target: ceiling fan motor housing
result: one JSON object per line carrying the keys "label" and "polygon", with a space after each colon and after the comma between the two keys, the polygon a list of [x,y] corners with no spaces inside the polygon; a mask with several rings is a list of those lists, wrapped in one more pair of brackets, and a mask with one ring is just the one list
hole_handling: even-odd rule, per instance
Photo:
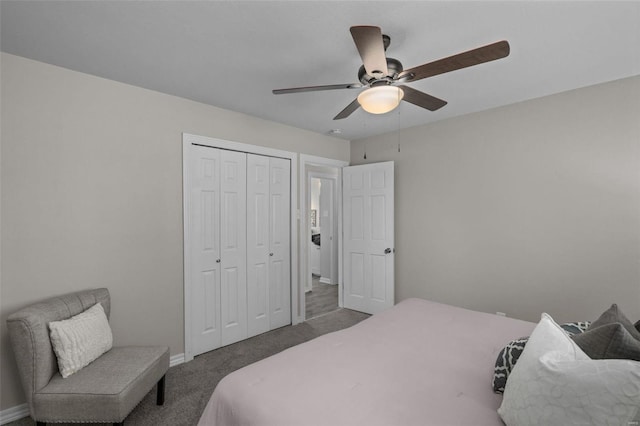
{"label": "ceiling fan motor housing", "polygon": [[366,85],[369,85],[379,81],[383,81],[389,84],[403,71],[403,67],[401,62],[393,58],[387,57],[386,59],[388,71],[388,75],[384,77],[380,78],[375,77],[368,74],[365,69],[364,65],[360,66],[358,73],[358,77],[359,81]]}

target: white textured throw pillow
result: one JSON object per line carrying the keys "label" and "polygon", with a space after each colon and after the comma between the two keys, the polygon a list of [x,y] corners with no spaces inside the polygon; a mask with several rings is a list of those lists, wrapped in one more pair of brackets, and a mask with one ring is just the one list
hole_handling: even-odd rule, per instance
{"label": "white textured throw pillow", "polygon": [[536,425],[556,426],[587,425],[626,426],[639,424],[640,418],[640,362],[614,359],[592,360],[577,346],[547,314],[543,314],[540,322],[534,330],[506,384],[503,401],[498,412],[507,426],[530,426]]}
{"label": "white textured throw pillow", "polygon": [[66,320],[50,322],[49,327],[52,346],[57,357],[59,370],[63,379],[78,371],[96,359],[101,355],[111,349],[113,340],[110,327],[102,305],[98,303],[81,313]]}

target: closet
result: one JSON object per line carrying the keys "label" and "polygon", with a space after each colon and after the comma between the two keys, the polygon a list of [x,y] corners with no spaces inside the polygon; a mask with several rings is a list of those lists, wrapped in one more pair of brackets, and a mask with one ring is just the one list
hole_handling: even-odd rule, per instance
{"label": "closet", "polygon": [[290,160],[210,147],[193,145],[186,163],[188,178],[190,212],[185,227],[189,235],[189,273],[191,293],[191,340],[194,356],[291,323],[290,231]]}

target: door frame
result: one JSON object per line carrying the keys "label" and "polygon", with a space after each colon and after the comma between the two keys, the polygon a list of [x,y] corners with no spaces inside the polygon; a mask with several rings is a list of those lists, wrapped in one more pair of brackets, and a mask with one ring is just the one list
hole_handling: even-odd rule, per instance
{"label": "door frame", "polygon": [[[196,145],[288,159],[291,165],[290,178],[291,187],[290,192],[291,201],[290,212],[290,242],[291,246],[290,253],[291,299],[291,320],[293,325],[301,322],[300,317],[304,318],[304,306],[293,302],[299,300],[300,286],[298,267],[298,221],[299,217],[297,208],[298,202],[298,157],[297,153],[260,146],[197,135],[182,133],[183,213],[183,241],[184,331],[184,359],[186,363],[194,358],[191,334],[192,315],[191,300],[191,257],[189,248],[191,243],[190,232],[190,221],[191,207],[188,203],[191,183],[189,173],[190,146]],[[304,296],[304,288],[301,292]]]}
{"label": "door frame", "polygon": [[[331,241],[331,249],[332,259],[330,263],[331,267],[330,280],[335,277],[335,284],[339,285],[339,278],[336,274],[334,277],[334,265],[336,273],[339,270],[339,260],[338,258],[340,254],[338,248],[340,240],[338,229],[338,221],[340,212],[338,210],[338,180],[339,176],[321,172],[312,171],[308,173],[307,189],[310,191],[311,183],[311,179],[315,179],[331,181],[332,189],[331,205],[332,207],[331,215],[332,227],[334,227],[331,232],[335,235],[335,251],[334,248],[334,241]],[[310,199],[306,199],[305,204],[308,208],[310,204]],[[306,277],[309,281],[311,278],[311,272],[310,270]],[[306,292],[306,281],[303,283]],[[310,197],[310,192],[307,193]],[[310,253],[308,253],[309,257],[310,259]],[[309,258],[307,261],[310,262]]]}
{"label": "door frame", "polygon": [[298,303],[301,308],[299,312],[302,322],[305,318],[305,296],[304,287],[307,275],[310,275],[309,254],[310,239],[307,234],[309,227],[309,219],[307,194],[307,190],[309,183],[307,180],[307,170],[308,166],[316,166],[338,168],[338,175],[336,188],[338,231],[338,281],[339,307],[343,307],[343,296],[342,292],[343,284],[342,265],[343,261],[342,232],[343,215],[342,210],[342,168],[350,164],[346,161],[332,159],[304,154],[300,154],[300,181],[301,179],[299,199],[303,201],[300,204],[300,216],[299,253],[298,258],[303,260],[300,264],[300,275],[299,279],[300,287],[298,294],[299,299]]}

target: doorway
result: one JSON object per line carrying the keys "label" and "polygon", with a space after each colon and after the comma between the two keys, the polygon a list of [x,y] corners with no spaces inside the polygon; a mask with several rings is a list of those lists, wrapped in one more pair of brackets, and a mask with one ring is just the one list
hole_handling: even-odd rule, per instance
{"label": "doorway", "polygon": [[300,296],[306,320],[342,307],[342,229],[342,197],[341,193],[342,167],[347,166],[348,162],[304,155],[300,155],[301,171],[301,230],[300,234],[301,262],[301,281],[304,291]]}
{"label": "doorway", "polygon": [[308,262],[311,275],[307,277],[305,288],[305,315],[307,319],[323,315],[338,309],[338,231],[337,226],[338,218],[337,201],[336,197],[338,181],[338,170],[334,168],[320,167],[309,167],[308,205],[310,229],[308,234],[311,241],[309,252]]}

